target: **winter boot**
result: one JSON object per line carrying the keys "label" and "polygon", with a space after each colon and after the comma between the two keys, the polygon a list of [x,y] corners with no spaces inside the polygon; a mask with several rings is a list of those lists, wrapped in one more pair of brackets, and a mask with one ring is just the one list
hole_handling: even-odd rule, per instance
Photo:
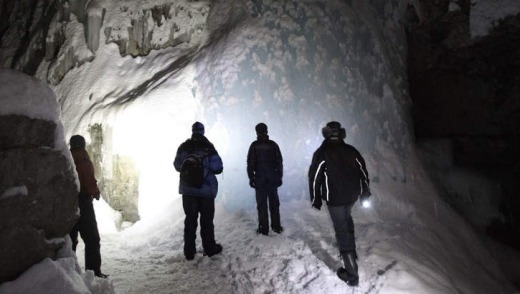
{"label": "winter boot", "polygon": [[203,255],[206,256],[211,257],[222,252],[223,248],[220,244],[216,243],[214,247],[211,249],[207,251],[205,251]]}
{"label": "winter boot", "polygon": [[281,226],[277,227],[274,227],[272,228],[275,233],[280,234],[283,232],[283,227]]}
{"label": "winter boot", "polygon": [[340,279],[344,281],[350,286],[358,286],[359,282],[358,270],[358,266],[356,262],[356,255],[352,252],[347,253],[342,253],[342,257],[345,267],[340,268],[337,270],[337,274]]}
{"label": "winter boot", "polygon": [[95,276],[101,278],[108,278],[109,275],[103,274],[100,270],[96,270],[95,272]]}
{"label": "winter boot", "polygon": [[195,253],[189,252],[184,252],[185,258],[188,260],[193,260],[195,256]]}
{"label": "winter boot", "polygon": [[260,226],[259,226],[257,230],[256,231],[257,234],[261,234],[267,236],[268,234],[268,228],[266,229]]}

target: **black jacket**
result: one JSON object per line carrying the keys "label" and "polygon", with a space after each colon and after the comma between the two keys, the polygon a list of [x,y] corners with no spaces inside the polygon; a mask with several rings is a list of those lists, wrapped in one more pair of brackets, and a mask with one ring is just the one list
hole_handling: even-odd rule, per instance
{"label": "black jacket", "polygon": [[257,140],[253,142],[250,146],[247,157],[247,171],[249,179],[254,181],[256,186],[267,185],[273,185],[280,186],[282,182],[283,172],[283,160],[278,144],[269,139],[268,135],[258,135]]}
{"label": "black jacket", "polygon": [[322,199],[326,201],[329,206],[333,206],[352,205],[362,193],[369,192],[369,179],[368,174],[364,160],[359,151],[352,146],[339,139],[326,139],[319,148],[315,151],[309,171],[309,187],[312,206],[321,207]]}

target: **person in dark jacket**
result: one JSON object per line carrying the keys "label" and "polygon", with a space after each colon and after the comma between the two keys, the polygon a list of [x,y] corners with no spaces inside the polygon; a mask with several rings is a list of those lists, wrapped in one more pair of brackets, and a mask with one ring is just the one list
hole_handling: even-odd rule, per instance
{"label": "person in dark jacket", "polygon": [[204,181],[201,187],[196,187],[190,186],[182,182],[179,185],[179,193],[182,194],[183,208],[185,213],[184,244],[184,254],[187,260],[193,260],[196,253],[196,235],[199,213],[200,215],[200,224],[201,228],[200,232],[204,254],[210,257],[214,255],[219,254],[222,250],[222,246],[215,241],[213,220],[215,211],[214,200],[218,191],[218,182],[215,175],[223,172],[223,165],[222,160],[214,146],[204,135],[205,129],[203,124],[199,122],[195,122],[192,126],[192,134],[191,138],[182,143],[178,148],[174,162],[175,169],[180,173],[183,162],[191,154],[195,154],[203,157],[204,173]]}
{"label": "person in dark jacket", "polygon": [[100,200],[100,193],[95,176],[94,167],[85,148],[86,144],[83,136],[75,135],[70,138],[70,149],[76,168],[80,185],[80,191],[78,197],[78,201],[80,217],[70,233],[70,237],[72,241],[72,248],[75,252],[78,242],[78,233],[80,234],[85,246],[85,266],[86,270],[93,270],[96,277],[106,278],[108,276],[101,272],[100,238],[93,204],[93,199]]}
{"label": "person in dark jacket", "polygon": [[308,176],[311,203],[314,208],[321,209],[322,201],[326,201],[335,232],[337,244],[345,267],[338,268],[337,276],[351,286],[357,286],[359,281],[353,219],[351,215],[351,210],[354,204],[358,199],[365,200],[371,195],[369,188],[369,178],[364,159],[356,148],[344,142],[346,135],[345,129],[336,121],[331,121],[321,130],[325,139],[319,148],[314,153]]}
{"label": "person in dark jacket", "polygon": [[255,128],[258,139],[250,145],[247,157],[247,170],[250,186],[255,189],[259,224],[257,231],[258,234],[268,235],[269,230],[268,211],[268,206],[271,218],[271,227],[274,232],[278,233],[282,233],[283,229],[281,225],[279,209],[279,199],[277,189],[282,185],[283,169],[283,159],[279,147],[276,142],[269,139],[267,125],[263,123],[258,123]]}

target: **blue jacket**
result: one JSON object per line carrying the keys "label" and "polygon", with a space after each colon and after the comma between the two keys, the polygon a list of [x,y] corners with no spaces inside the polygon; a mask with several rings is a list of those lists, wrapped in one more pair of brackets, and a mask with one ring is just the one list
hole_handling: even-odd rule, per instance
{"label": "blue jacket", "polygon": [[200,156],[205,156],[203,161],[204,165],[205,182],[201,188],[190,187],[179,183],[179,194],[200,197],[216,197],[218,190],[218,182],[215,175],[223,172],[223,165],[222,160],[212,143],[203,135],[201,134],[194,133],[191,138],[182,143],[178,148],[174,162],[175,169],[179,172],[183,162],[191,154],[196,154]]}

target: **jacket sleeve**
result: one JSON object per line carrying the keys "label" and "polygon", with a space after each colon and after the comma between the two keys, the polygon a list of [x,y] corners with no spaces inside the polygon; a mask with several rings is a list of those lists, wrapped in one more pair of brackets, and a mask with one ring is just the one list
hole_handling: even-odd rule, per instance
{"label": "jacket sleeve", "polygon": [[276,165],[277,172],[277,176],[281,179],[283,178],[283,158],[279,147],[278,144],[274,143],[275,147]]}
{"label": "jacket sleeve", "polygon": [[182,144],[178,149],[173,163],[174,167],[177,172],[180,172],[181,167],[184,160],[186,156],[186,152],[184,150],[183,152]]}
{"label": "jacket sleeve", "polygon": [[87,158],[81,162],[78,171],[80,179],[80,182],[84,189],[89,195],[94,196],[99,195],[100,193],[95,176],[95,172],[94,167],[92,163],[89,158]]}
{"label": "jacket sleeve", "polygon": [[247,158],[247,171],[248,177],[251,181],[252,180],[255,178],[255,174],[256,166],[255,167],[256,162],[254,149],[255,143],[253,142],[250,146],[248,151]]}
{"label": "jacket sleeve", "polygon": [[322,186],[324,182],[325,166],[325,162],[318,149],[314,154],[309,171],[309,176],[308,174],[310,196],[311,204],[312,206],[321,207],[322,203]]}
{"label": "jacket sleeve", "polygon": [[215,148],[213,151],[208,155],[209,159],[209,168],[213,174],[221,174],[223,170],[223,163],[221,158]]}
{"label": "jacket sleeve", "polygon": [[365,160],[357,150],[356,159],[356,163],[358,164],[360,176],[361,186],[363,190],[362,190],[361,194],[365,194],[365,191],[370,192],[369,185],[369,175],[367,170]]}

